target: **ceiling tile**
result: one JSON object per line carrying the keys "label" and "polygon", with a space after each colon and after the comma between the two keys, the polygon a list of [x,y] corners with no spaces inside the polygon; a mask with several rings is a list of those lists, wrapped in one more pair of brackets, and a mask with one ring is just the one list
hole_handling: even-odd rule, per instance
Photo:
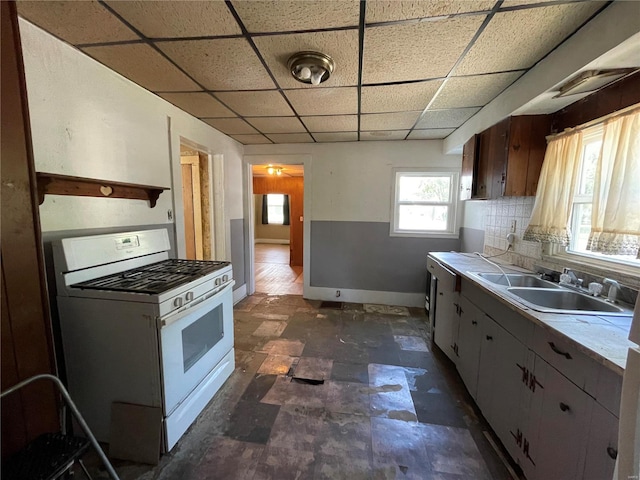
{"label": "ceiling tile", "polygon": [[272,142],[268,139],[262,135],[256,134],[250,134],[248,135],[229,135],[233,138],[239,142],[246,145],[249,144],[271,144]]}
{"label": "ceiling tile", "polygon": [[430,110],[424,113],[424,115],[416,126],[417,129],[448,128],[457,128],[465,122],[472,116],[480,110],[478,106],[477,108],[466,108],[443,110]]}
{"label": "ceiling tile", "polygon": [[427,22],[365,28],[364,46],[363,84],[380,83],[445,77],[448,74],[484,20],[484,14]]}
{"label": "ceiling tile", "polygon": [[524,71],[519,72],[511,72],[464,77],[455,77],[449,78],[433,103],[430,108],[437,109],[460,108],[465,107],[482,106],[486,105],[524,73]]}
{"label": "ceiling tile", "polygon": [[259,117],[255,118],[247,118],[246,120],[263,133],[301,133],[306,131],[299,119],[295,117]]}
{"label": "ceiling tile", "polygon": [[203,119],[203,121],[220,131],[226,134],[257,134],[258,132],[250,125],[242,119],[238,118],[214,118],[210,119]]}
{"label": "ceiling tile", "polygon": [[195,91],[202,90],[196,83],[150,46],[146,44],[139,43],[137,44],[111,45],[107,46],[86,47],[82,49],[85,53],[134,82],[151,91]]}
{"label": "ceiling tile", "polygon": [[223,92],[215,94],[217,97],[240,115],[245,116],[290,116],[295,115],[279,91],[256,91],[254,92]]}
{"label": "ceiling tile", "polygon": [[302,117],[302,121],[307,127],[310,132],[332,132],[357,131],[358,127],[357,115],[342,115],[338,116],[314,116]]}
{"label": "ceiling tile", "polygon": [[468,12],[484,11],[491,10],[495,3],[495,0],[436,0],[425,1],[375,0],[367,0],[365,20],[367,24],[379,22],[383,22],[451,15]]}
{"label": "ceiling tile", "polygon": [[294,54],[303,51],[317,51],[330,56],[335,61],[335,68],[330,78],[321,85],[329,87],[357,85],[358,77],[358,61],[359,43],[357,30],[318,32],[311,33],[257,37],[253,39],[281,88],[316,88],[310,85],[302,83],[293,78],[287,66],[288,59]]}
{"label": "ceiling tile", "polygon": [[365,114],[361,115],[361,131],[378,130],[392,130],[409,129],[413,127],[421,111],[411,111],[407,112],[384,113],[370,114]]}
{"label": "ceiling tile", "polygon": [[285,91],[285,94],[299,115],[326,115],[357,114],[358,110],[357,87],[331,88],[317,88]]}
{"label": "ceiling tile", "polygon": [[148,38],[176,38],[241,34],[242,31],[224,2],[206,1],[117,1],[109,0],[108,4],[132,25]]}
{"label": "ceiling tile", "polygon": [[[502,9],[508,7],[520,6],[547,3],[555,0],[505,0],[499,9]],[[586,1],[582,0],[580,1]],[[587,0],[590,1],[592,0]]]}
{"label": "ceiling tile", "polygon": [[435,80],[424,82],[407,84],[389,85],[382,86],[362,87],[362,113],[394,112],[410,110],[424,110],[441,84],[442,80]]}
{"label": "ceiling tile", "polygon": [[376,141],[399,140],[404,140],[406,136],[409,132],[409,130],[404,130],[388,131],[381,130],[377,131],[366,131],[360,132],[360,141]]}
{"label": "ceiling tile", "polygon": [[232,1],[233,5],[245,26],[249,32],[273,32],[294,31],[353,26],[359,25],[359,0],[328,1],[324,0],[287,1],[279,0],[254,2],[248,1]]}
{"label": "ceiling tile", "polygon": [[194,78],[208,89],[213,90],[231,90],[274,89],[275,85],[265,70],[261,62],[245,38],[233,38],[231,39],[193,40],[161,42],[155,44]]}
{"label": "ceiling tile", "polygon": [[357,132],[334,132],[330,133],[314,133],[313,135],[316,141],[322,143],[336,142],[340,142],[357,141],[358,137]]}
{"label": "ceiling tile", "polygon": [[210,95],[206,93],[164,93],[158,95],[161,97],[185,111],[197,117],[235,117],[234,113],[227,108]]}
{"label": "ceiling tile", "polygon": [[313,138],[307,133],[286,133],[284,134],[270,134],[266,135],[276,144],[291,143],[313,143]]}
{"label": "ceiling tile", "polygon": [[585,21],[601,7],[604,3],[588,1],[497,13],[489,23],[486,28],[455,71],[455,75],[467,75],[529,68],[571,34]]}
{"label": "ceiling tile", "polygon": [[409,140],[422,139],[441,139],[445,138],[452,133],[456,129],[452,128],[447,129],[432,129],[418,130],[414,130],[409,134],[408,138]]}
{"label": "ceiling tile", "polygon": [[17,6],[19,15],[56,36],[74,45],[81,44],[122,41],[138,39],[136,34],[100,4],[95,1],[52,1],[48,2],[38,1],[18,1]]}

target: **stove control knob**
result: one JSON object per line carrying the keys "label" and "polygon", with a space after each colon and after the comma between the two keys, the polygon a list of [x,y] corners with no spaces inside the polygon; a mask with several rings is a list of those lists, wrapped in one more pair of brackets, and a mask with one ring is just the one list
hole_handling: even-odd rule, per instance
{"label": "stove control knob", "polygon": [[229,279],[228,275],[224,274],[226,275],[223,275],[222,280],[223,282],[227,282]]}
{"label": "stove control knob", "polygon": [[215,279],[215,285],[217,286],[221,285],[222,280],[221,279],[220,277],[219,277]]}
{"label": "stove control knob", "polygon": [[178,308],[182,306],[182,298],[180,297],[178,297],[174,299],[173,303],[174,307]]}
{"label": "stove control knob", "polygon": [[186,301],[192,301],[194,298],[194,293],[192,292],[187,292],[187,294],[185,296]]}

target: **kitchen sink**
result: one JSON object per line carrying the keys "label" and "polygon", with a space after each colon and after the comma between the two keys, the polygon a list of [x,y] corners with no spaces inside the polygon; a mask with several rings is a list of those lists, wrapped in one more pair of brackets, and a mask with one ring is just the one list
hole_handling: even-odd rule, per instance
{"label": "kitchen sink", "polygon": [[591,314],[606,313],[609,315],[630,315],[633,313],[628,309],[585,294],[563,288],[550,289],[542,288],[534,288],[512,287],[506,290],[511,295],[515,296],[533,309],[541,312]]}
{"label": "kitchen sink", "polygon": [[[498,285],[517,287],[531,287],[555,289],[561,288],[557,284],[540,278],[538,276],[531,274],[524,274],[510,273],[506,274],[498,273],[476,273],[475,275],[483,279]],[[509,281],[507,283],[507,276]]]}

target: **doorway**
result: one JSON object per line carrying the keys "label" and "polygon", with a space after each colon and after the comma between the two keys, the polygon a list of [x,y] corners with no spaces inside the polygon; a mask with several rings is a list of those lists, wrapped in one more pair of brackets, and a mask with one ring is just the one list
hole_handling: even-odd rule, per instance
{"label": "doorway", "polygon": [[211,221],[212,217],[209,166],[209,155],[187,145],[181,144],[180,149],[180,158],[182,189],[183,210],[186,255],[186,259],[203,260],[209,260],[213,259],[212,247],[213,243]]}
{"label": "doorway", "polygon": [[253,232],[254,254],[255,292],[267,294],[284,294],[303,295],[303,246],[304,170],[302,165],[253,165],[252,170],[252,180],[254,197],[252,204],[254,224]]}

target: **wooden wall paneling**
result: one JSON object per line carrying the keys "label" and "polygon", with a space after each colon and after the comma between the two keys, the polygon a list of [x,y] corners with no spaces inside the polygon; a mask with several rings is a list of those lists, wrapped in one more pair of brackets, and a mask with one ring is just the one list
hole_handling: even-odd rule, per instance
{"label": "wooden wall paneling", "polygon": [[[31,146],[30,125],[15,2],[0,2],[2,47],[1,62],[1,126],[2,242],[0,249],[3,276],[2,333],[10,331],[9,345],[3,337],[2,347],[13,351],[14,362],[2,362],[2,378],[22,380],[41,373],[56,373],[55,364],[41,239],[35,171]],[[2,424],[3,444],[15,448],[20,444],[31,440],[42,433],[60,430],[57,400],[53,385],[41,381],[23,389],[19,398],[24,416],[12,404],[3,402],[3,418],[11,418],[10,425]],[[17,423],[21,423],[26,436],[3,438],[22,428]],[[2,450],[3,457],[13,452]]]}
{"label": "wooden wall paneling", "polygon": [[560,132],[567,128],[574,127],[589,122],[626,107],[640,103],[640,72],[637,72],[570,105],[552,114],[552,127],[554,132]]}
{"label": "wooden wall paneling", "polygon": [[304,181],[303,177],[290,177],[266,176],[264,177],[253,177],[253,184],[254,194],[259,194],[280,193],[289,195],[290,205],[290,266],[303,266],[303,222],[301,219],[304,214],[303,201],[304,203]]}

